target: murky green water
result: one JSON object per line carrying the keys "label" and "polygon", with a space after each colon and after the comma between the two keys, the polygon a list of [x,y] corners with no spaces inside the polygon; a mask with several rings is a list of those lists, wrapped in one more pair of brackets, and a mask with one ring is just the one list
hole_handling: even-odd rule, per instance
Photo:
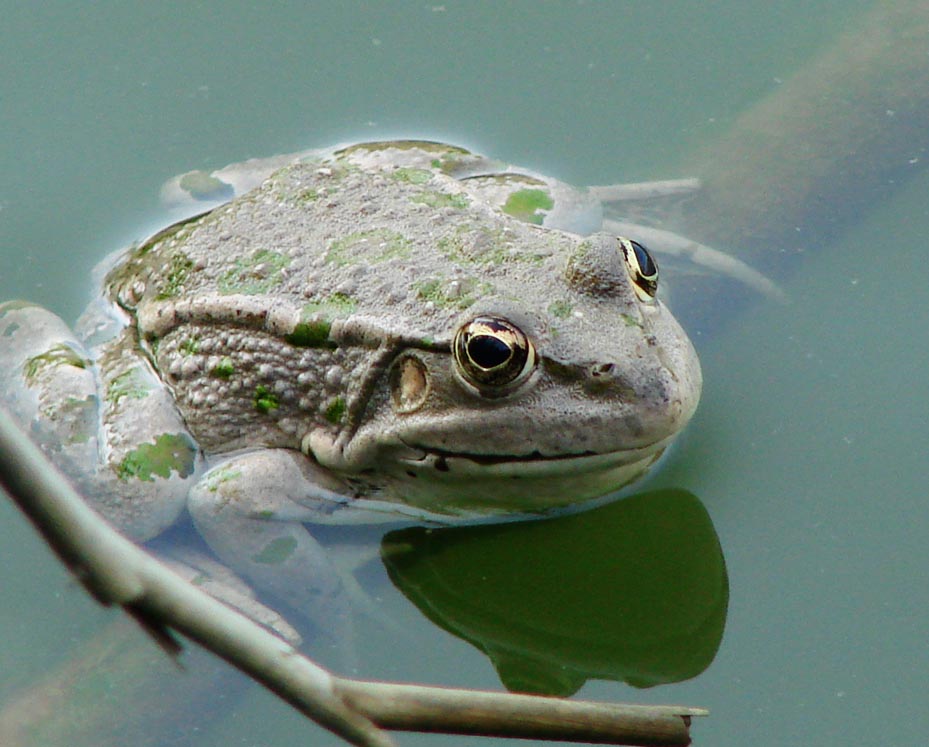
{"label": "murky green water", "polygon": [[[678,176],[675,164],[797,69],[868,3],[812,2],[492,4],[280,4],[271,12],[244,3],[52,5],[40,10],[4,3],[0,47],[0,297],[29,297],[73,317],[90,295],[89,270],[105,253],[158,224],[157,187],[177,171],[349,139],[415,134],[450,139],[581,184]],[[708,705],[713,714],[694,727],[696,744],[918,744],[929,723],[922,696],[929,681],[927,498],[927,301],[925,249],[929,226],[929,178],[922,177],[877,207],[835,245],[804,257],[787,288],[791,302],[749,308],[700,346],[706,384],[702,407],[677,449],[641,490],[671,490],[696,539],[689,545],[654,516],[635,517],[655,530],[638,554],[660,554],[661,540],[689,551],[642,567],[667,594],[630,603],[626,617],[665,635],[630,654],[617,645],[582,666],[593,679],[579,691],[586,698]],[[113,615],[97,609],[57,566],[16,510],[0,504],[0,697],[60,661]],[[500,686],[489,657],[430,621],[392,586],[379,563],[366,578],[402,632],[363,621],[358,675],[482,687]],[[222,718],[180,723],[181,744],[276,745],[336,741],[255,688]],[[433,593],[431,617],[462,634],[526,647],[517,626],[489,631]],[[708,622],[697,657],[661,658],[688,627],[675,619],[719,620],[719,585],[728,577],[728,605],[721,639]],[[592,619],[620,597],[604,578],[584,589]],[[639,689],[617,680],[668,682],[706,669],[689,680]],[[400,735],[401,744],[440,744],[447,738]],[[708,531],[718,536],[725,572],[707,539]],[[617,538],[631,520],[629,507],[618,514]],[[680,607],[662,607],[688,590],[694,595]],[[518,568],[502,551],[497,566]]]}

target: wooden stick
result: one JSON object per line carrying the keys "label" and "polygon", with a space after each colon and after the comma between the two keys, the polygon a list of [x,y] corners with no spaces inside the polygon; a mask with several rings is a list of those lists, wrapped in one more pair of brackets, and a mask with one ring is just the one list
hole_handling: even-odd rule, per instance
{"label": "wooden stick", "polygon": [[0,409],[0,483],[87,589],[103,604],[121,604],[152,633],[159,645],[165,646],[172,629],[187,635],[260,682],[320,724],[354,744],[369,747],[392,747],[394,741],[367,719],[348,708],[335,692],[333,675],[303,656],[282,640],[180,578],[160,562],[114,530],[93,511],[35,445],[23,435],[5,410]]}
{"label": "wooden stick", "polygon": [[342,680],[336,687],[348,704],[384,728],[403,730],[629,745],[690,745],[689,727],[692,716],[707,716],[708,711],[699,708],[601,703],[561,700],[537,696]]}
{"label": "wooden stick", "polygon": [[763,269],[783,275],[791,254],[824,245],[929,164],[929,4],[923,0],[883,0],[861,15],[852,27],[762,101],[739,116],[729,131],[699,150],[683,166],[684,172],[699,178],[704,188],[686,204],[686,220],[674,230],[723,251],[735,252]]}

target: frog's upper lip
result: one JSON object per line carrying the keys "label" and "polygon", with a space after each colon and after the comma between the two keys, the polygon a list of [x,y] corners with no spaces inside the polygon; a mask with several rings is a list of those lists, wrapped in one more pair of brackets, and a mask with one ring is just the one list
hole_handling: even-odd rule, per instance
{"label": "frog's upper lip", "polygon": [[648,444],[642,444],[627,448],[601,452],[590,450],[572,453],[549,455],[536,451],[525,454],[485,454],[450,451],[427,446],[407,445],[419,453],[415,456],[404,456],[399,460],[411,467],[434,469],[438,472],[479,472],[487,475],[496,473],[501,476],[534,473],[567,473],[610,468],[618,465],[637,463],[650,458],[657,458],[674,436],[672,435]]}
{"label": "frog's upper lip", "polygon": [[433,455],[438,459],[444,458],[465,459],[483,465],[490,465],[502,463],[548,461],[569,460],[597,456],[596,452],[590,450],[582,452],[553,455],[545,455],[538,451],[523,455],[514,454],[500,455],[493,455],[463,452],[447,451],[427,448],[425,451],[427,455]]}
{"label": "frog's upper lip", "polygon": [[446,448],[418,448],[408,445],[395,452],[392,465],[385,468],[401,486],[396,494],[403,503],[443,515],[476,516],[507,514],[513,516],[531,514],[579,503],[612,493],[641,476],[661,455],[665,447],[673,438],[673,434],[652,443],[604,452],[588,449],[574,453],[549,455],[534,451],[521,454],[479,454],[451,451]]}

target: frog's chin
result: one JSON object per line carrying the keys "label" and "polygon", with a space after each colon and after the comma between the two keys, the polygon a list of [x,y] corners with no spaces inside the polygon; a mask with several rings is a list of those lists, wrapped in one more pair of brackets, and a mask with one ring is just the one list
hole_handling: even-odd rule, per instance
{"label": "frog's chin", "polygon": [[619,451],[552,457],[536,456],[488,456],[427,450],[421,458],[400,458],[391,470],[393,499],[439,513],[462,515],[544,511],[551,508],[567,506],[599,497],[617,490],[642,476],[661,456],[669,440],[639,448]]}

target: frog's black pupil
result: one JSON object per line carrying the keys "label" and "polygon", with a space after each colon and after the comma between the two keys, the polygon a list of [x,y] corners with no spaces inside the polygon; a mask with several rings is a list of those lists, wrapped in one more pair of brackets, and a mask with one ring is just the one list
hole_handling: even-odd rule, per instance
{"label": "frog's black pupil", "polygon": [[477,335],[468,342],[468,355],[475,364],[486,370],[492,369],[507,363],[511,357],[512,353],[509,346],[496,337],[488,335]]}
{"label": "frog's black pupil", "polygon": [[634,241],[631,242],[641,273],[644,277],[649,278],[657,274],[657,268],[651,256],[644,246]]}

